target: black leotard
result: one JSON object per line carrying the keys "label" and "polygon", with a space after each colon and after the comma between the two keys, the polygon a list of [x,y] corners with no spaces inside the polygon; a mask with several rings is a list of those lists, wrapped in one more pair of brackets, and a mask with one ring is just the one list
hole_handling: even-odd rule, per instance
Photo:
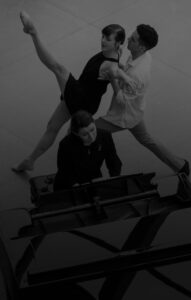
{"label": "black leotard", "polygon": [[95,114],[100,104],[102,95],[106,92],[107,86],[110,82],[107,80],[102,80],[98,79],[99,75],[100,67],[104,61],[110,61],[118,63],[119,59],[109,58],[105,57],[102,52],[100,52],[94,56],[88,61],[81,74],[78,80],[77,80],[70,74],[68,81],[65,88],[64,99],[71,114],[75,112],[80,109],[84,109],[93,114]]}

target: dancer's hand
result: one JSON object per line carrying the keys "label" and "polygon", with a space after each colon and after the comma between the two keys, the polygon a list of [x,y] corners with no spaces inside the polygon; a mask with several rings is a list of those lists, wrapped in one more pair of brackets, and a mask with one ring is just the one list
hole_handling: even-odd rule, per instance
{"label": "dancer's hand", "polygon": [[120,45],[118,51],[119,58],[121,58],[121,57],[123,53],[124,45]]}
{"label": "dancer's hand", "polygon": [[99,79],[102,80],[107,80],[111,81],[111,79],[113,79],[115,77],[116,73],[117,64],[115,63],[108,62],[104,62],[103,66],[101,67]]}
{"label": "dancer's hand", "polygon": [[20,18],[23,25],[23,31],[26,33],[31,35],[35,35],[36,33],[36,29],[31,19],[30,18],[30,17],[25,11],[21,11],[23,12],[20,12]]}

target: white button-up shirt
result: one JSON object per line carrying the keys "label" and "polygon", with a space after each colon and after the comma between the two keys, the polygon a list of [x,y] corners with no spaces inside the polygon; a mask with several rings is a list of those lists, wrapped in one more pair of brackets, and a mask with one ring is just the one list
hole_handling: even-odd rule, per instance
{"label": "white button-up shirt", "polygon": [[128,80],[126,81],[119,79],[119,90],[116,95],[114,94],[112,98],[111,104],[108,111],[104,117],[103,115],[103,119],[116,125],[123,128],[132,128],[139,123],[142,119],[144,114],[145,102],[145,94],[147,90],[150,81],[151,65],[152,58],[149,52],[145,52],[145,53],[133,61],[131,55],[127,61],[124,70],[127,75],[133,80],[133,86],[128,85]]}

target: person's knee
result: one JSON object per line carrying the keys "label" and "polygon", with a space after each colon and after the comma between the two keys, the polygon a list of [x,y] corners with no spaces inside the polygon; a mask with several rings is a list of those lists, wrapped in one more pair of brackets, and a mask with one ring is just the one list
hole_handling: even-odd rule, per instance
{"label": "person's knee", "polygon": [[136,136],[137,141],[144,146],[154,145],[155,144],[154,140],[150,135],[146,134],[147,135]]}

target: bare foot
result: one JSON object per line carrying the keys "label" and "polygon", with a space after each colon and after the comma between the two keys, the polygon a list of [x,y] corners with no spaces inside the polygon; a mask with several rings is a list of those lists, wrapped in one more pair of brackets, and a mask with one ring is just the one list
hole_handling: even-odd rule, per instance
{"label": "bare foot", "polygon": [[34,25],[30,17],[25,11],[21,11],[20,14],[20,18],[23,25],[23,31],[28,34],[35,34],[36,30]]}
{"label": "bare foot", "polygon": [[34,167],[33,164],[33,162],[29,159],[24,159],[22,162],[16,165],[11,168],[12,170],[13,171],[18,173],[28,171],[32,171]]}

